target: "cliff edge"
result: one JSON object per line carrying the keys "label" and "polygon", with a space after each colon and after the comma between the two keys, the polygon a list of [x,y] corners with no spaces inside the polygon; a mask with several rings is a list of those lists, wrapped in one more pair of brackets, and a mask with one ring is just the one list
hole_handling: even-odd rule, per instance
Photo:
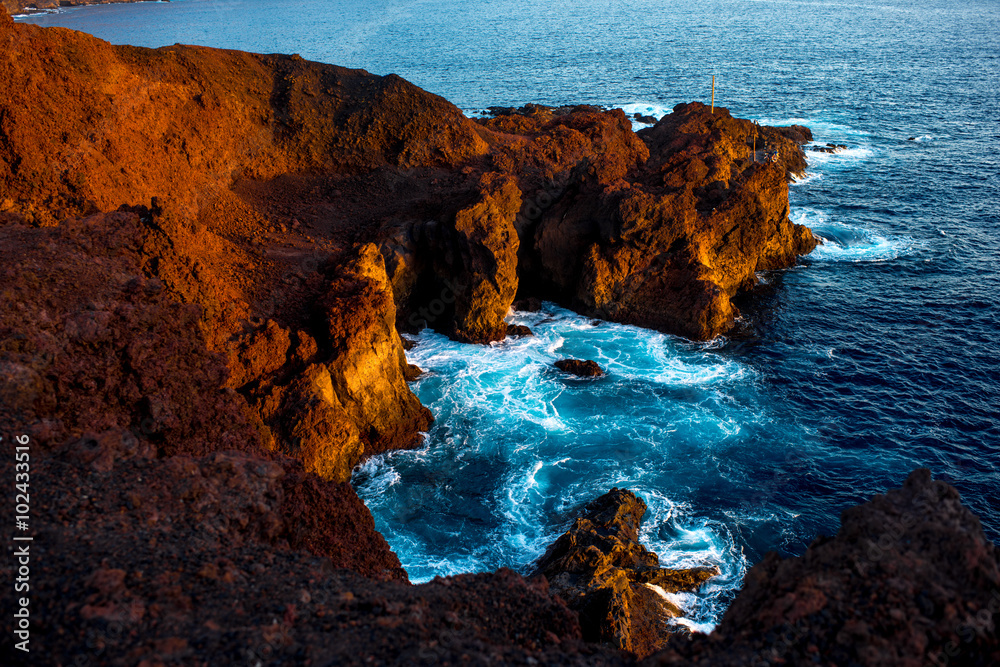
{"label": "cliff edge", "polygon": [[[661,645],[655,620],[665,613],[646,585],[668,579],[635,540],[641,507],[623,491],[595,506],[541,565],[564,602],[542,577],[527,580],[511,571],[446,578],[413,587],[346,479],[364,456],[419,443],[432,418],[406,384],[420,373],[406,362],[399,329],[432,326],[462,341],[489,342],[506,336],[505,316],[515,297],[550,298],[592,314],[703,339],[726,331],[736,314],[729,297],[752,286],[755,272],[788,266],[816,243],[807,230],[788,221],[787,178],[801,169],[805,128],[761,128],[698,104],[686,105],[637,135],[620,109],[524,107],[474,122],[446,101],[401,80],[280,56],[178,46],[153,50],[108,44],[81,33],[16,24],[0,12],[0,374],[0,434],[26,436],[31,449],[34,658],[43,663],[329,663],[630,664]],[[765,558],[713,636],[673,637],[650,663],[756,664],[767,661],[879,664],[992,664],[997,662],[997,553],[952,489],[923,472],[910,477],[905,487],[846,514],[838,537],[817,540],[801,559]],[[15,659],[13,616],[6,616],[0,646],[4,659]],[[587,550],[601,543],[629,557],[607,559]],[[12,456],[0,464],[4,481],[16,479]],[[770,144],[767,161],[753,150],[761,136]],[[621,639],[613,649],[584,639]],[[3,576],[14,578],[14,558],[6,559]],[[592,613],[608,598],[612,616]]]}

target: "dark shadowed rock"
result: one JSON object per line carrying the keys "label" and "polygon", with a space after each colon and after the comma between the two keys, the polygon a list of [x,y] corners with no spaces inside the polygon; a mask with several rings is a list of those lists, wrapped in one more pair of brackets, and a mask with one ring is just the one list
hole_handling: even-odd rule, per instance
{"label": "dark shadowed rock", "polygon": [[540,311],[542,307],[542,303],[540,299],[533,297],[528,297],[515,300],[511,306],[516,310],[526,312],[536,312]]}
{"label": "dark shadowed rock", "polygon": [[699,636],[672,644],[667,651],[648,661],[646,665],[754,665],[762,663],[810,664],[817,655],[828,664],[877,666],[914,665],[1000,665],[1000,639],[995,626],[1000,610],[1000,569],[996,547],[985,538],[979,520],[961,504],[958,492],[943,481],[933,481],[927,469],[912,472],[902,487],[844,512],[837,536],[816,538],[802,557],[783,559],[771,552],[747,573],[744,587],[710,637]]}
{"label": "dark shadowed rock", "polygon": [[698,568],[690,570],[672,570],[660,568],[657,555],[641,545],[637,539],[646,504],[629,491],[615,488],[589,504],[570,529],[553,544],[536,564],[537,572],[546,575],[553,591],[557,593],[579,614],[583,638],[588,641],[605,643],[642,656],[650,654],[665,644],[671,635],[667,619],[681,615],[681,610],[667,600],[664,594],[695,590],[708,579],[720,573],[716,568]]}
{"label": "dark shadowed rock", "polygon": [[807,127],[799,125],[792,125],[785,127],[775,127],[773,129],[786,138],[798,144],[805,144],[810,142],[814,139],[811,130]]}
{"label": "dark shadowed rock", "polygon": [[[71,665],[83,656],[101,665],[113,656],[129,656],[128,664],[315,664],[338,665],[389,664],[480,664],[627,665],[631,661],[617,652],[581,642],[577,617],[549,593],[544,579],[529,581],[510,570],[445,578],[413,587],[350,485],[324,481],[287,457],[268,460],[233,452],[218,452],[204,457],[118,458],[109,469],[96,470],[84,462],[52,457],[32,461],[33,521],[31,611],[45,621],[32,626],[30,662],[23,662],[14,647],[13,614],[0,621],[0,660],[5,665]],[[13,456],[0,461],[0,479],[13,481]],[[14,609],[12,586],[2,595],[4,609]],[[112,447],[109,437],[97,438],[95,449]],[[4,564],[3,576],[14,573]]]}
{"label": "dark shadowed rock", "polygon": [[519,337],[529,337],[534,335],[532,331],[529,327],[522,325],[508,324],[506,333],[508,337],[512,336]]}
{"label": "dark shadowed rock", "polygon": [[604,370],[595,362],[591,360],[565,359],[554,362],[554,366],[564,372],[581,377],[600,377],[606,374]]}

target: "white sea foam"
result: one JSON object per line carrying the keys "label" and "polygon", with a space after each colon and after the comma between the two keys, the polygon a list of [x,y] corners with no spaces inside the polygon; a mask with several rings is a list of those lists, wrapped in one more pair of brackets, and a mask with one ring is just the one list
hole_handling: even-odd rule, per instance
{"label": "white sea foam", "polygon": [[385,493],[388,489],[398,483],[401,479],[399,473],[391,467],[385,466],[379,457],[374,457],[365,461],[358,466],[358,471],[368,477],[369,481],[368,487],[376,493],[380,495]]}
{"label": "white sea foam", "polygon": [[[557,517],[573,517],[582,505],[614,486],[634,489],[650,505],[643,542],[659,553],[665,567],[716,564],[725,572],[718,582],[706,586],[688,601],[691,628],[713,621],[723,610],[722,596],[739,584],[745,565],[731,535],[724,528],[695,515],[689,505],[672,501],[663,485],[673,470],[683,477],[692,460],[715,462],[713,448],[738,436],[746,424],[759,419],[755,411],[734,415],[732,392],[755,377],[749,368],[715,351],[726,346],[725,338],[699,347],[650,330],[593,320],[546,303],[541,313],[511,312],[509,322],[529,326],[535,335],[488,346],[464,345],[425,330],[407,357],[426,371],[413,388],[437,416],[428,446],[420,450],[395,452],[369,460],[355,476],[355,485],[375,514],[377,525],[397,551],[415,582],[440,574],[527,566],[566,528]],[[554,361],[566,357],[594,359],[609,373],[602,379],[577,379],[554,369]],[[471,520],[464,524],[459,502],[468,504]],[[468,534],[447,537],[461,526]]]}
{"label": "white sea foam", "polygon": [[[687,614],[692,607],[697,604],[697,601],[693,601],[694,596],[688,594],[668,593],[662,587],[648,583],[644,585],[669,603],[681,610],[682,613]],[[685,627],[694,632],[710,633],[714,628],[714,623],[700,623],[689,618],[685,615],[670,618],[668,623],[672,625]]]}
{"label": "white sea foam", "polygon": [[[809,168],[805,175],[795,180],[795,185],[801,185],[821,179],[824,172],[856,167],[874,156],[874,150],[871,146],[872,133],[828,120],[796,117],[794,118],[761,118],[757,120],[760,124],[779,127],[794,125],[802,125],[808,127],[813,133],[814,141],[804,146],[805,153]],[[843,145],[847,148],[836,148],[833,153],[811,150],[817,147],[827,148],[827,144]]]}
{"label": "white sea foam", "polygon": [[811,169],[821,169],[825,167],[854,167],[872,157],[874,153],[872,149],[864,146],[851,146],[835,149],[833,153],[811,150],[815,147],[825,147],[825,143],[813,142],[805,147],[806,157]]}
{"label": "white sea foam", "polygon": [[794,117],[790,118],[769,118],[765,117],[756,119],[760,125],[779,127],[786,127],[792,125],[801,125],[809,128],[812,132],[816,141],[851,144],[868,143],[868,138],[872,136],[871,132],[860,130],[844,124],[817,118]]}
{"label": "white sea foam", "polygon": [[802,185],[814,182],[822,179],[822,174],[814,172],[807,172],[802,175],[797,177],[793,174],[791,185]]}
{"label": "white sea foam", "polygon": [[616,105],[616,108],[621,108],[631,120],[634,132],[652,125],[651,124],[635,119],[633,115],[638,114],[644,116],[649,116],[654,118],[658,121],[664,116],[672,112],[672,108],[666,107],[661,105],[639,102],[637,103],[628,103]]}
{"label": "white sea foam", "polygon": [[814,233],[822,242],[808,257],[813,260],[839,262],[879,262],[893,260],[909,254],[922,243],[908,236],[891,236],[863,226],[843,223],[831,220],[827,213],[815,209],[799,208],[790,215],[791,221],[810,227]]}

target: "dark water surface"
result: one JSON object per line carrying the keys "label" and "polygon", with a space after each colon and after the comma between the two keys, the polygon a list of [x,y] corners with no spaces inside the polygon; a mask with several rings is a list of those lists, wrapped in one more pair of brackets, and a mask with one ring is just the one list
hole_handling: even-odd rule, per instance
{"label": "dark water surface", "polygon": [[[181,42],[265,52],[297,52],[306,58],[402,76],[470,111],[490,105],[592,103],[662,114],[678,102],[708,98],[710,75],[717,75],[717,103],[767,124],[808,124],[819,142],[847,144],[838,155],[811,153],[810,177],[792,187],[792,217],[816,230],[828,243],[794,269],[766,276],[767,288],[743,305],[751,335],[699,345],[644,330],[590,321],[552,306],[544,314],[515,314],[539,336],[484,348],[459,344],[425,333],[410,357],[429,372],[414,388],[438,418],[424,449],[375,458],[356,474],[354,483],[415,581],[445,573],[525,566],[560,531],[576,505],[618,484],[637,490],[651,505],[644,539],[672,564],[717,563],[725,573],[701,595],[681,599],[698,628],[714,623],[747,569],[769,549],[799,554],[816,534],[836,531],[840,510],[896,485],[918,465],[955,484],[994,540],[1000,539],[997,466],[1000,461],[1000,350],[998,341],[1000,233],[1000,4],[983,1],[660,1],[544,3],[507,0],[382,2],[177,0],[168,4],[114,5],[65,10],[30,21],[84,30],[113,42],[157,46]],[[548,367],[564,355],[593,358],[610,371],[603,381],[569,380]]]}

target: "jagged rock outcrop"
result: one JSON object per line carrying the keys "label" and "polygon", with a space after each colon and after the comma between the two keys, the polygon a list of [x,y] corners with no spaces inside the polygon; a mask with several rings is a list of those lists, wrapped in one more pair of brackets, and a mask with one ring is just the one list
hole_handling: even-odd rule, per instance
{"label": "jagged rock outcrop", "polygon": [[485,343],[504,339],[508,325],[504,320],[517,292],[517,254],[519,242],[514,222],[521,205],[521,194],[515,178],[490,171],[483,175],[477,187],[478,194],[474,203],[456,212],[453,224],[435,227],[425,233],[428,243],[418,251],[432,258],[431,265],[434,276],[447,276],[448,284],[431,279],[436,284],[429,289],[453,289],[453,299],[447,305],[446,320],[452,321],[450,335],[464,342]]}
{"label": "jagged rock outcrop", "polygon": [[647,505],[630,491],[615,488],[589,504],[567,533],[559,537],[536,564],[537,572],[546,576],[552,590],[565,600],[570,608],[578,613],[584,640],[604,643],[645,657],[665,645],[670,636],[668,618],[680,616],[682,611],[665,597],[665,593],[695,590],[720,571],[711,567],[682,570],[661,569],[657,556],[639,543],[639,529]]}
{"label": "jagged rock outcrop", "polygon": [[[624,112],[585,107],[526,107],[473,123],[452,105],[399,79],[308,62],[294,56],[266,56],[182,46],[153,50],[112,46],[84,35],[12,25],[5,16],[0,34],[4,47],[0,84],[11,92],[0,113],[0,183],[8,194],[0,203],[0,216],[48,225],[69,217],[149,203],[153,197],[180,221],[192,220],[238,246],[280,238],[299,243],[378,243],[385,257],[401,329],[429,325],[464,341],[487,342],[505,337],[504,318],[516,294],[548,298],[597,316],[705,339],[727,330],[736,314],[729,298],[754,283],[754,272],[787,266],[815,244],[807,230],[788,222],[786,176],[805,167],[796,142],[808,137],[806,128],[767,129],[696,104],[685,106],[637,136]],[[764,149],[781,151],[778,162],[755,162],[754,135]],[[57,117],[60,123],[39,123],[36,119]]]}
{"label": "jagged rock outcrop", "polygon": [[902,487],[844,512],[837,536],[816,538],[802,557],[783,559],[771,552],[748,572],[744,587],[710,637],[698,636],[671,644],[669,650],[644,664],[649,665],[753,665],[765,660],[787,664],[810,664],[817,659],[826,664],[878,666],[915,665],[1000,665],[1000,636],[996,623],[1000,614],[1000,564],[996,547],[986,538],[978,519],[962,505],[957,490],[942,481],[933,481],[928,469],[913,471]]}
{"label": "jagged rock outcrop", "polygon": [[[638,132],[647,152],[634,150],[634,162],[627,169],[580,180],[572,197],[563,197],[543,213],[531,236],[534,261],[529,261],[540,293],[591,315],[705,339],[726,331],[738,313],[729,299],[756,283],[755,272],[789,266],[816,245],[809,230],[788,221],[787,177],[804,169],[804,156],[797,143],[773,128],[760,128],[752,123],[732,118],[727,110],[718,107],[713,115],[703,104],[680,105],[653,127]],[[752,142],[755,133],[781,156],[778,162],[757,162]],[[805,127],[790,133],[805,140]]]}
{"label": "jagged rock outcrop", "polygon": [[345,481],[349,479],[352,467],[364,456],[417,445],[421,440],[419,433],[429,428],[432,418],[405,384],[412,371],[406,360],[401,339],[395,327],[395,309],[382,258],[375,245],[369,244],[334,263],[336,273],[324,287],[319,306],[326,329],[323,333],[324,353],[318,361],[309,365],[288,384],[264,383],[254,389],[252,395],[264,419],[286,435],[288,453],[302,459],[308,469],[330,478]]}
{"label": "jagged rock outcrop", "polygon": [[239,252],[225,253],[231,246],[207,232],[170,231],[171,221],[155,214],[124,211],[65,222],[56,228],[4,227],[0,243],[7,258],[0,304],[4,313],[19,313],[0,324],[4,345],[0,352],[0,393],[13,397],[0,406],[0,427],[27,430],[52,447],[90,432],[127,431],[167,455],[183,452],[202,454],[221,449],[261,452],[277,449],[301,459],[309,470],[345,482],[353,466],[365,455],[418,444],[432,417],[407,387],[408,366],[394,322],[394,306],[380,254],[372,244],[346,253],[310,278],[315,297],[287,327],[269,318],[255,325],[246,321],[248,291],[240,288]]}

